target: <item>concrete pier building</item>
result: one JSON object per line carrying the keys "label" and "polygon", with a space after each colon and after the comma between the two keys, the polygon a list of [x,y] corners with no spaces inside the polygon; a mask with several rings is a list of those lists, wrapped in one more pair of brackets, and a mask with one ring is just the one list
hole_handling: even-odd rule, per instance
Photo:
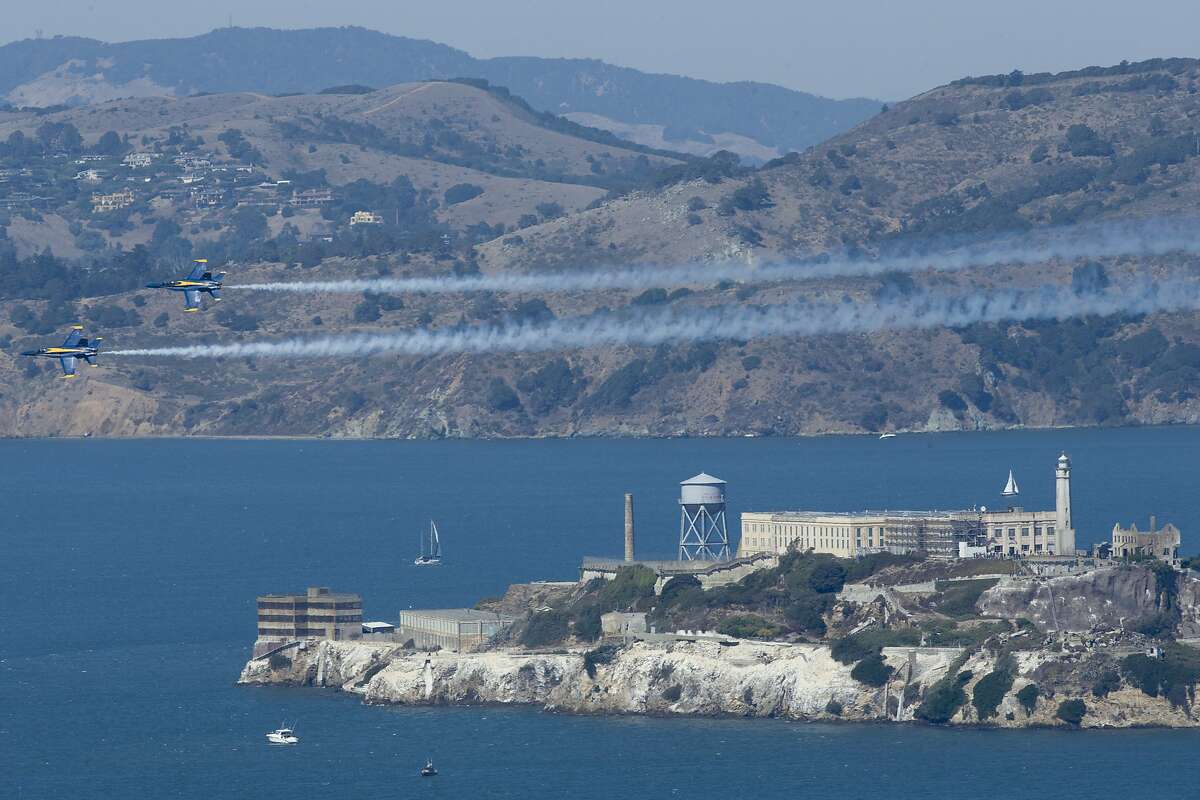
{"label": "concrete pier building", "polygon": [[307,638],[342,640],[356,640],[362,637],[362,598],[356,594],[332,592],[328,587],[309,587],[305,594],[271,594],[257,597],[257,632],[256,653],[289,642]]}
{"label": "concrete pier building", "polygon": [[[960,541],[985,550],[988,555],[1022,557],[1075,555],[1075,533],[1072,520],[1069,457],[1064,453],[1057,460],[1055,470],[1056,509],[1047,511],[1028,511],[1015,503],[1002,510],[975,509],[940,511],[899,511],[823,512],[814,511],[744,512],[741,516],[741,536],[737,556],[746,557],[764,553],[781,554],[794,544],[800,549],[850,558],[876,552],[907,553],[922,552],[934,557],[958,558]],[[1001,494],[1012,503],[1020,492],[1010,470],[1009,479]]]}

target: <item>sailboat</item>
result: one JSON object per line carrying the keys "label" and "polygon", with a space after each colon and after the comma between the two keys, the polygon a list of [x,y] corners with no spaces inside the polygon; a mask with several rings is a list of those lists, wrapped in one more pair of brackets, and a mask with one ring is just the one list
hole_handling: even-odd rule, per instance
{"label": "sailboat", "polygon": [[428,537],[428,552],[426,552],[426,540],[424,536],[421,537],[421,551],[419,556],[414,560],[414,564],[418,566],[439,565],[441,561],[440,539],[437,527],[435,522],[431,519]]}
{"label": "sailboat", "polygon": [[1012,470],[1010,468],[1007,482],[1005,487],[1001,494],[1005,497],[1015,497],[1019,495],[1019,488],[1015,480]]}

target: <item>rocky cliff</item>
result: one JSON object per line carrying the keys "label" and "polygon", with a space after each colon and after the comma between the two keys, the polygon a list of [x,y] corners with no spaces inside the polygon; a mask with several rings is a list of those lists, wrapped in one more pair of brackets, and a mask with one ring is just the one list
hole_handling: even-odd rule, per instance
{"label": "rocky cliff", "polygon": [[[996,658],[984,650],[967,657],[957,648],[884,648],[885,662],[894,670],[885,685],[876,689],[854,679],[851,668],[834,660],[828,646],[811,644],[790,645],[743,641],[731,647],[711,642],[638,643],[586,653],[577,650],[548,653],[501,651],[469,654],[415,653],[390,644],[322,642],[289,651],[286,658],[251,660],[243,670],[239,683],[319,686],[355,693],[368,703],[403,704],[519,703],[575,713],[732,715],[810,720],[912,721],[923,698],[953,670],[961,685],[963,701],[948,720],[949,724],[987,724],[1009,727],[1066,724],[1055,716],[1061,701],[1087,695],[1083,727],[1196,726],[1188,705],[1176,707],[1163,698],[1151,697],[1136,689],[1118,687],[1101,698],[1085,692],[1079,676],[1084,657],[1038,650],[1018,654],[1011,687],[1002,694],[996,713],[984,721],[971,701],[977,684],[997,668]],[[1018,699],[1017,693],[1036,680],[1040,694],[1028,712]]]}
{"label": "rocky cliff", "polygon": [[1187,576],[1178,576],[1170,589],[1159,586],[1154,571],[1142,566],[1120,566],[1092,570],[1082,574],[1034,580],[1027,578],[1007,578],[981,595],[976,607],[982,616],[1004,619],[1028,618],[1043,630],[1084,632],[1099,626],[1118,628],[1133,626],[1160,613],[1178,610],[1181,614],[1179,636],[1194,637],[1200,633],[1200,581]]}

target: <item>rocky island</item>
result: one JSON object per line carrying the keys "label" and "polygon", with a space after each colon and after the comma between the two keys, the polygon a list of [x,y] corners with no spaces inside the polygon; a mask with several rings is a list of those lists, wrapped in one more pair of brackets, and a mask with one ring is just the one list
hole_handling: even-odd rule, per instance
{"label": "rocky island", "polygon": [[728,715],[809,720],[830,719],[1008,727],[1195,727],[1195,684],[1200,678],[1200,649],[1188,643],[1200,634],[1200,578],[1160,562],[1127,563],[1082,559],[1064,575],[1036,575],[1017,560],[942,562],[883,554],[852,560],[793,551],[731,583],[707,588],[693,576],[676,576],[662,584],[652,570],[640,565],[621,568],[613,579],[595,578],[575,584],[513,585],[504,597],[477,606],[515,620],[478,647],[460,652],[416,647],[411,640],[297,640],[247,662],[239,683],[331,687],[379,704],[525,704],[571,713]]}

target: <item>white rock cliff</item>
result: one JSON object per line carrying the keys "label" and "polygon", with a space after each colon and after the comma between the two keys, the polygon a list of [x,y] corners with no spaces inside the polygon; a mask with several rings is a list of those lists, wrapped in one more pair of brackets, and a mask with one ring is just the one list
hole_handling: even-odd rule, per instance
{"label": "white rock cliff", "polygon": [[[635,643],[615,651],[606,662],[589,664],[584,652],[531,653],[516,651],[473,653],[415,653],[390,644],[321,641],[287,651],[287,658],[251,660],[243,670],[239,683],[319,686],[355,693],[371,704],[529,704],[573,713],[726,715],[812,719],[910,721],[925,691],[948,673],[962,652],[955,648],[885,648],[884,657],[894,671],[888,685],[874,689],[851,678],[851,667],[835,662],[826,645],[749,642],[727,647],[713,642]],[[1054,716],[1059,703],[1074,696],[1069,688],[1041,684],[1043,695],[1030,714],[1016,700],[1016,693],[1032,681],[1033,672],[1060,659],[1059,655],[1037,650],[1020,654],[1014,685],[1002,700],[998,715],[982,722],[970,701],[975,684],[995,668],[993,657],[981,651],[960,666],[972,676],[963,687],[967,700],[948,724],[985,724],[1003,726],[1064,725]],[[1197,726],[1188,707],[1174,708],[1164,698],[1152,698],[1135,689],[1122,688],[1103,698],[1085,696],[1088,709],[1082,727]]]}

